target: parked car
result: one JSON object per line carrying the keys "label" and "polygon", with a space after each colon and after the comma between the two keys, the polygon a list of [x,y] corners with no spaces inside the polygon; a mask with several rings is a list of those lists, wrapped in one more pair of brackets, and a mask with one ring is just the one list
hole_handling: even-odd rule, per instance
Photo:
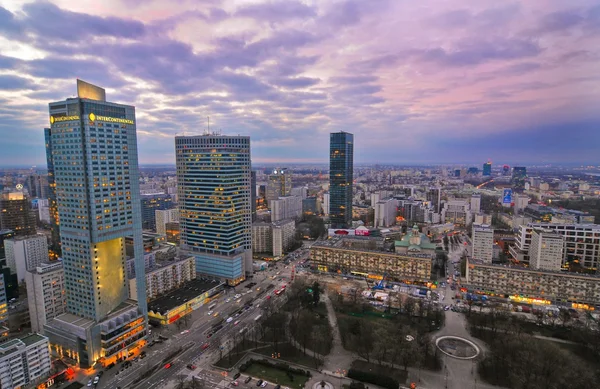
{"label": "parked car", "polygon": [[252,377],[248,376],[244,381],[246,384],[250,382],[252,379]]}
{"label": "parked car", "polygon": [[257,382],[256,386],[259,387],[260,387],[263,382],[263,380],[259,379]]}

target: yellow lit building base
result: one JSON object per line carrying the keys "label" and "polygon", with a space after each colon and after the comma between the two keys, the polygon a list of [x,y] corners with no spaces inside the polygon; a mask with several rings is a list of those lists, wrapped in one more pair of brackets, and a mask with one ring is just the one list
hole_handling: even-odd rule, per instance
{"label": "yellow lit building base", "polygon": [[519,303],[533,304],[540,305],[548,305],[552,304],[552,302],[548,300],[536,298],[532,298],[515,295],[508,296],[511,301]]}

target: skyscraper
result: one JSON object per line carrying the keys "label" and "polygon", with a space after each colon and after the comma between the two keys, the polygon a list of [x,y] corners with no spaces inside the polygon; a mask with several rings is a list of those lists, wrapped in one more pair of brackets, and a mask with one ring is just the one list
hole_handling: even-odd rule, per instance
{"label": "skyscraper", "polygon": [[268,203],[269,207],[272,200],[276,200],[280,197],[285,196],[290,196],[292,187],[291,172],[286,168],[274,168],[268,176],[267,188],[266,193],[266,199]]}
{"label": "skyscraper", "polygon": [[35,211],[32,211],[30,199],[21,191],[6,191],[0,195],[0,230],[8,229],[13,231],[15,236],[26,236],[36,234],[36,222]]}
{"label": "skyscraper", "polygon": [[483,171],[482,175],[485,176],[491,176],[492,163],[489,161],[483,164]]}
{"label": "skyscraper", "polygon": [[441,209],[440,210],[441,200],[441,188],[437,187],[432,187],[434,188],[429,188],[429,189],[426,195],[426,200],[430,202],[435,213],[440,213]]}
{"label": "skyscraper", "polygon": [[165,210],[175,208],[172,197],[170,195],[162,193],[156,193],[154,194],[150,194],[140,195],[141,199],[142,225],[142,229],[150,229],[156,231],[156,221],[155,210]]}
{"label": "skyscraper", "polygon": [[245,279],[245,273],[252,272],[251,220],[251,168],[250,137],[244,136],[205,135],[196,136],[179,136],[175,138],[178,191],[178,198],[180,213],[180,236],[182,248],[189,250],[196,258],[197,273],[204,274],[222,279],[232,286]]}
{"label": "skyscraper", "polygon": [[526,167],[520,167],[516,166],[513,168],[512,179],[512,186],[514,191],[517,192],[521,192],[524,190],[525,186],[525,182],[527,174]]}
{"label": "skyscraper", "polygon": [[[82,367],[92,366],[97,361],[105,365],[115,361],[119,357],[126,357],[131,349],[139,346],[146,333],[146,319],[147,311],[141,226],[135,108],[131,106],[107,102],[102,88],[77,80],[78,97],[49,104],[51,129],[49,139],[52,154],[63,258],[65,286],[67,301],[67,313],[52,319],[44,327],[54,351],[77,360]],[[133,236],[138,298],[139,303],[129,300],[125,262],[125,236]]]}
{"label": "skyscraper", "polygon": [[51,235],[50,250],[58,256],[61,256],[60,239],[60,233],[58,209],[56,199],[56,187],[54,173],[54,166],[52,152],[52,147],[51,138],[52,132],[51,128],[45,128],[44,131],[46,154],[46,158],[48,174],[47,180],[49,188],[48,196],[51,230]]}
{"label": "skyscraper", "polygon": [[330,210],[330,221],[333,228],[346,228],[351,225],[352,217],[353,175],[353,134],[342,132],[330,134]]}

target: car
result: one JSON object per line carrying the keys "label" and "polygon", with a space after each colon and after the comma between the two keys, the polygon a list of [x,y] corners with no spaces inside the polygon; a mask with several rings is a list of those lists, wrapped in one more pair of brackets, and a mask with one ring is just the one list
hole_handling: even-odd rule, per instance
{"label": "car", "polygon": [[120,371],[121,370],[117,370],[115,374],[115,375],[119,375]]}
{"label": "car", "polygon": [[100,376],[101,378],[104,373],[104,371],[99,371],[98,374],[99,378]]}
{"label": "car", "polygon": [[276,385],[274,389],[281,389],[281,385],[277,384],[279,385]]}
{"label": "car", "polygon": [[182,335],[186,334],[190,332],[189,330],[185,330],[180,333]]}
{"label": "car", "polygon": [[93,381],[94,386],[95,385],[98,384],[98,383],[100,379],[100,377],[98,376],[96,376]]}
{"label": "car", "polygon": [[207,315],[210,316],[213,314],[213,311],[211,310],[207,312]]}
{"label": "car", "polygon": [[239,372],[237,373],[233,376],[234,381],[235,380],[238,379],[240,377],[241,373]]}
{"label": "car", "polygon": [[261,290],[261,287],[259,287],[257,288],[256,289],[257,292]]}
{"label": "car", "polygon": [[260,386],[264,388],[265,387],[269,384],[268,383],[267,381],[263,381]]}
{"label": "car", "polygon": [[211,333],[210,331],[207,335],[207,339],[211,338],[213,335],[212,331]]}
{"label": "car", "polygon": [[240,320],[236,320],[234,323],[234,326],[237,326],[240,322]]}
{"label": "car", "polygon": [[228,303],[231,301],[231,298],[227,298],[225,302]]}
{"label": "car", "polygon": [[186,367],[190,370],[195,370],[196,368],[196,366],[192,364],[188,364]]}
{"label": "car", "polygon": [[241,303],[241,299],[239,299],[235,301],[237,302],[235,303],[239,303],[237,304]]}
{"label": "car", "polygon": [[174,364],[170,362],[164,365],[165,370],[166,369],[170,369],[173,365]]}
{"label": "car", "polygon": [[91,387],[93,384],[93,379],[90,379],[87,384],[87,387]]}
{"label": "car", "polygon": [[271,299],[271,295],[267,295],[266,298],[267,300]]}
{"label": "car", "polygon": [[234,318],[230,317],[228,319],[227,317],[226,323],[229,323],[233,321],[233,319]]}
{"label": "car", "polygon": [[231,384],[233,386],[239,386],[239,382],[237,381],[232,381]]}
{"label": "car", "polygon": [[246,384],[250,382],[252,379],[252,377],[248,376],[244,381]]}
{"label": "car", "polygon": [[213,317],[217,317],[219,314],[219,312],[215,312],[213,315]]}
{"label": "car", "polygon": [[263,380],[259,379],[257,382],[256,386],[258,387],[262,385],[261,384],[263,383]]}
{"label": "car", "polygon": [[444,308],[444,311],[448,311],[450,308],[447,304]]}
{"label": "car", "polygon": [[234,297],[236,299],[238,299],[242,296],[240,294],[236,294]]}
{"label": "car", "polygon": [[204,343],[201,348],[203,350],[204,350],[210,347],[210,344],[208,343]]}

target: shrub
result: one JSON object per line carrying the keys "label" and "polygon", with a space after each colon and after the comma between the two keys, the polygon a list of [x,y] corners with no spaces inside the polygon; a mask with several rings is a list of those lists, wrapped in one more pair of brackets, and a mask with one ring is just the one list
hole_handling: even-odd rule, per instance
{"label": "shrub", "polygon": [[374,373],[362,371],[352,368],[348,372],[347,376],[352,379],[377,385],[387,389],[398,389],[400,383],[395,379],[391,377]]}

